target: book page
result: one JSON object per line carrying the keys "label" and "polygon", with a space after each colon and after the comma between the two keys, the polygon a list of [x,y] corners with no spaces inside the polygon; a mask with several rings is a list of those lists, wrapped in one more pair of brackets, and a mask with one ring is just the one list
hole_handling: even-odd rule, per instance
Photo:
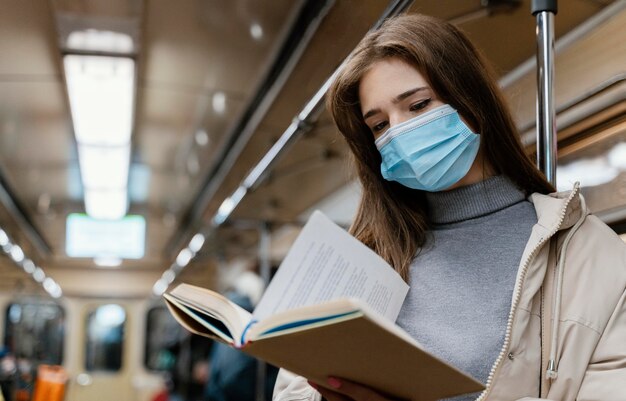
{"label": "book page", "polygon": [[283,311],[303,306],[315,304],[342,297],[352,297],[362,300],[371,308],[391,321],[395,321],[408,291],[408,286],[394,270],[383,259],[317,210],[311,217],[292,246],[253,314],[254,318],[259,320]]}
{"label": "book page", "polygon": [[203,288],[183,283],[177,286],[168,294],[164,294],[165,299],[174,298],[184,305],[203,312],[207,315],[222,322],[227,328],[234,340],[239,339],[243,330],[252,318],[251,314],[219,293]]}

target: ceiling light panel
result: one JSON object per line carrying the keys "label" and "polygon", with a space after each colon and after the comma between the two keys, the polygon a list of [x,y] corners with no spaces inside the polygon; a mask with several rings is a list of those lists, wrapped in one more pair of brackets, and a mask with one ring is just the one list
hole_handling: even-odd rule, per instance
{"label": "ceiling light panel", "polygon": [[121,57],[90,56],[80,55],[65,55],[64,60],[67,86],[76,138],[79,144],[85,144],[105,146],[116,146],[128,144],[131,136],[134,88],[135,82],[135,63],[131,58]]}
{"label": "ceiling light panel", "polygon": [[119,53],[128,54],[134,51],[134,47],[133,40],[130,35],[123,33],[91,29],[71,32],[67,38],[66,47],[69,50],[76,50],[92,52],[98,52]]}
{"label": "ceiling light panel", "polygon": [[124,146],[112,147],[85,146],[79,144],[78,148],[78,152],[82,181],[85,188],[94,189],[121,189],[127,187],[129,173],[130,153],[130,144]]}
{"label": "ceiling light panel", "polygon": [[125,188],[118,190],[102,190],[85,188],[85,206],[87,214],[91,217],[95,219],[112,220],[121,219],[126,213],[128,205],[127,196],[127,189]]}

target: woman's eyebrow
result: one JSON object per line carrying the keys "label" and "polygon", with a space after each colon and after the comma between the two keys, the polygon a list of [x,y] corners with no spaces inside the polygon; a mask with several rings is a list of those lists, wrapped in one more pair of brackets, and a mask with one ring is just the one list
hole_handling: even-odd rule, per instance
{"label": "woman's eyebrow", "polygon": [[[394,99],[392,101],[393,103],[397,103],[420,91],[428,90],[430,88],[426,87],[418,87],[416,88],[410,89],[400,94]],[[365,120],[374,115],[379,113],[381,110],[377,108],[369,110],[365,114],[364,112],[363,119]]]}
{"label": "woman's eyebrow", "polygon": [[363,119],[366,120],[370,117],[376,114],[380,113],[381,110],[377,108],[376,109],[372,109],[367,112],[363,115]]}
{"label": "woman's eyebrow", "polygon": [[393,101],[393,103],[397,103],[416,93],[420,91],[428,90],[430,88],[426,87],[419,87],[411,89],[410,89],[402,93],[396,97]]}

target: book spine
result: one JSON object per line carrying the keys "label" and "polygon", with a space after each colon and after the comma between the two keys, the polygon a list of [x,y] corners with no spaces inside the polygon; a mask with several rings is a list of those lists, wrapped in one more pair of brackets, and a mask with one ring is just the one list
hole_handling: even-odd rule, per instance
{"label": "book spine", "polygon": [[240,340],[240,347],[242,347],[246,344],[246,340],[245,338],[247,333],[251,327],[253,325],[257,323],[257,320],[253,319],[252,319],[245,327],[243,331],[242,332]]}

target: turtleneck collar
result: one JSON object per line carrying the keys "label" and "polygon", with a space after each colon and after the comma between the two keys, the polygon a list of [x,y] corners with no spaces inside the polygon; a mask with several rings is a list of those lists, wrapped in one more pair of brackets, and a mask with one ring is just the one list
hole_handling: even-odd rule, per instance
{"label": "turtleneck collar", "polygon": [[464,221],[493,213],[513,205],[525,199],[524,193],[507,177],[503,175],[499,175],[480,182],[446,191],[434,192],[426,192],[426,198],[428,206],[428,214],[432,224],[446,224]]}

